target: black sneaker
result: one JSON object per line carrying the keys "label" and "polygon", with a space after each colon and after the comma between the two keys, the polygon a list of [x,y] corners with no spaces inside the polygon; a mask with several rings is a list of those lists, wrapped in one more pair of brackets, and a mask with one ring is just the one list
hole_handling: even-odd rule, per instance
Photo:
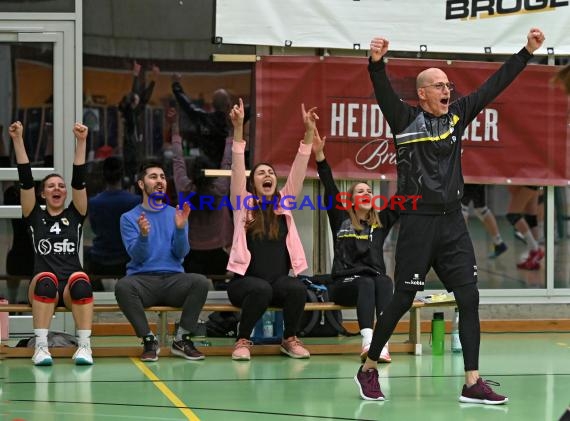
{"label": "black sneaker", "polygon": [[496,258],[502,254],[506,251],[507,251],[507,245],[503,242],[497,245],[494,245],[494,250],[489,256],[490,259]]}
{"label": "black sneaker", "polygon": [[206,357],[201,352],[196,349],[189,335],[184,335],[181,340],[177,341],[173,341],[171,349],[171,353],[174,355],[180,356],[189,360],[202,360]]}
{"label": "black sneaker", "polygon": [[142,338],[143,340],[143,344],[144,348],[143,352],[140,357],[140,360],[144,362],[153,362],[158,360],[158,356],[160,352],[160,348],[156,337],[152,335],[149,335]]}

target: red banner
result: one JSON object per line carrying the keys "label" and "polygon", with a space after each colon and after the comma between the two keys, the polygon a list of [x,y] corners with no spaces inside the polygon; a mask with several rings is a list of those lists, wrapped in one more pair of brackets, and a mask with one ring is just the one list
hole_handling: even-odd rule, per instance
{"label": "red banner", "polygon": [[[269,56],[261,59],[256,66],[256,140],[254,148],[255,161],[272,162],[281,177],[287,174],[304,131],[301,113],[301,104],[318,107],[320,135],[327,136],[325,154],[337,178],[356,179],[395,179],[396,156],[391,132],[376,102],[367,69],[367,60],[362,58]],[[561,88],[552,85],[550,81],[556,69],[549,66],[529,65],[509,87],[480,113],[466,131],[463,140],[463,170],[466,181],[477,183],[555,185],[566,185],[570,179],[569,100]],[[441,67],[456,86],[455,97],[464,96],[477,88],[499,67],[499,63],[396,59],[390,59],[387,66],[389,76],[395,89],[404,101],[416,104],[415,78],[420,71],[429,67]],[[311,159],[309,176],[316,176],[314,159]]]}

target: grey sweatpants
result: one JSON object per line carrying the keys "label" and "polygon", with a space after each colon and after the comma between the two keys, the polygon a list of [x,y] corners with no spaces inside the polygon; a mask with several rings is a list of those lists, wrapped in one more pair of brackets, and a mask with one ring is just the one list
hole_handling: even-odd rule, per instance
{"label": "grey sweatpants", "polygon": [[206,300],[210,282],[204,275],[191,273],[140,273],[121,278],[117,283],[115,289],[115,296],[122,311],[133,327],[138,337],[144,337],[149,333],[150,329],[144,309],[147,307],[159,305],[178,307],[182,307],[180,326],[189,331],[195,330],[201,310]]}

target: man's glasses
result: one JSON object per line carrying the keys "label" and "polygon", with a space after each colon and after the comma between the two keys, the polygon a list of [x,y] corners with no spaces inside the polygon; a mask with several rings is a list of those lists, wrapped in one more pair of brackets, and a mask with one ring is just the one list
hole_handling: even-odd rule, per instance
{"label": "man's glasses", "polygon": [[448,82],[446,83],[440,82],[438,83],[431,84],[421,87],[422,88],[433,87],[441,91],[443,91],[445,87],[446,88],[450,91],[454,91],[455,90],[455,86],[453,82]]}

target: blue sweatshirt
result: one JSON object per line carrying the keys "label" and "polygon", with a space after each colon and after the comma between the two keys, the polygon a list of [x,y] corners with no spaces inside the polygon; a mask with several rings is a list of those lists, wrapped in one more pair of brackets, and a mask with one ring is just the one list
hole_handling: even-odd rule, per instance
{"label": "blue sweatshirt", "polygon": [[[182,229],[177,229],[175,223],[175,209],[170,206],[158,211],[144,209],[140,204],[130,211],[123,214],[120,220],[120,227],[123,243],[131,259],[127,266],[127,275],[132,275],[137,273],[160,272],[184,272],[182,265],[183,260],[190,250],[188,239],[188,229],[187,225]],[[137,221],[143,211],[150,224],[150,230],[148,236],[142,236]]]}

